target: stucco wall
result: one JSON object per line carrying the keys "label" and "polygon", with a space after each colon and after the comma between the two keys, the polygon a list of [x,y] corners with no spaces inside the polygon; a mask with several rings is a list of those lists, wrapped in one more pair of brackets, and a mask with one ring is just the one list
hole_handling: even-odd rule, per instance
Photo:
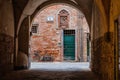
{"label": "stucco wall", "polygon": [[14,19],[13,14],[12,1],[10,0],[3,0],[5,1],[0,0],[0,67],[1,67],[0,71],[0,75],[4,74],[6,72],[10,71],[13,67],[13,60],[14,46]]}
{"label": "stucco wall", "polygon": [[[95,3],[93,9],[94,9],[93,12],[93,17],[94,15],[93,20],[94,18],[93,22],[94,26],[93,24],[93,33],[92,37],[93,35],[92,46],[92,70],[99,75],[100,79],[101,80],[117,80],[119,79],[115,79],[115,73],[119,71],[115,71],[115,67],[116,67],[114,62],[115,60],[115,54],[114,56],[115,51],[116,47],[115,49],[116,44],[114,43],[117,43],[113,40],[115,40],[115,33],[114,28],[115,30],[114,22],[117,18],[120,10],[119,9],[120,5],[119,4],[120,2],[117,0],[111,0],[111,2],[109,6],[109,2],[105,1],[107,2],[95,0]],[[106,5],[104,4],[108,4],[108,6]]]}

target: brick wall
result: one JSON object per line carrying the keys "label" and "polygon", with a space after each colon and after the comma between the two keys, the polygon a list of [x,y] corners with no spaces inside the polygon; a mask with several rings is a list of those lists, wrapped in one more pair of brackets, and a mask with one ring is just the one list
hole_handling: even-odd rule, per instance
{"label": "brick wall", "polygon": [[[63,5],[53,5],[55,6],[51,6],[46,8],[39,13],[38,14],[34,19],[33,24],[39,24],[38,28],[38,32],[34,34],[34,33],[32,34],[31,39],[30,46],[31,44],[31,50],[30,48],[31,52],[32,60],[35,61],[40,61],[40,56],[43,56],[47,54],[45,53],[47,53],[53,56],[54,60],[57,61],[62,61],[63,57],[63,53],[62,49],[63,51],[62,42],[63,44],[62,40],[63,36],[62,37],[63,33],[63,30],[58,27],[58,15],[61,10],[66,9],[64,10],[68,11],[69,15],[69,27],[66,29],[72,29],[77,30],[81,28],[82,26],[83,30],[83,40],[84,54],[83,58],[84,56],[84,61],[88,61],[86,59],[87,54],[86,47],[86,39],[85,35],[88,31],[89,32],[87,23],[85,17],[82,19],[81,20],[81,16],[83,16],[83,14],[75,9],[69,6]],[[48,16],[51,16],[55,19],[51,22],[48,22],[47,19]],[[76,60],[79,59],[77,58],[80,53],[81,52],[76,52]],[[81,35],[77,35],[76,38],[79,36]],[[34,53],[36,53],[36,57],[35,55]],[[81,22],[78,22],[79,21]]]}

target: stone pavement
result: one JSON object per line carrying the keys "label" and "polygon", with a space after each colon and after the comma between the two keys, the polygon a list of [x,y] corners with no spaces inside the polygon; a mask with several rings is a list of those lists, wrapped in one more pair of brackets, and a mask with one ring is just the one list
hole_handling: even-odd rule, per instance
{"label": "stone pavement", "polygon": [[[76,64],[77,65],[81,66],[81,70],[79,66],[79,69],[71,64],[75,64],[75,63],[64,63],[64,62],[62,63],[41,63],[39,64],[43,64],[43,65],[39,65],[36,63],[31,63],[33,64],[29,70],[14,71],[7,74],[0,79],[1,80],[98,80],[97,76],[94,76],[96,75],[92,73],[89,68],[86,68],[86,71],[84,67],[83,69],[83,66],[87,66],[86,67],[90,64],[84,63],[80,63],[82,64],[77,63]],[[45,66],[43,67],[44,64],[45,65],[47,65],[47,67]],[[56,69],[52,69],[55,67],[56,67]],[[65,69],[68,68],[70,69]],[[47,64],[51,64],[49,65]],[[52,65],[54,64],[54,66]],[[64,66],[61,66],[62,65]],[[72,68],[71,66],[72,65]]]}
{"label": "stone pavement", "polygon": [[31,67],[29,68],[33,70],[36,69],[43,70],[56,71],[80,71],[78,70],[82,71],[80,70],[86,71],[84,70],[90,71],[89,64],[89,62],[39,62],[41,63],[36,62],[38,63],[34,62],[32,64],[31,62]]}

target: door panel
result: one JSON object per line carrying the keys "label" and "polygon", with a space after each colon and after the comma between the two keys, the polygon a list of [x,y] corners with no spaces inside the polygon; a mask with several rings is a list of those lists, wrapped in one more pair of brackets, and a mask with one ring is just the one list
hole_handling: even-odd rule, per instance
{"label": "door panel", "polygon": [[75,60],[75,35],[71,34],[64,34],[64,60]]}

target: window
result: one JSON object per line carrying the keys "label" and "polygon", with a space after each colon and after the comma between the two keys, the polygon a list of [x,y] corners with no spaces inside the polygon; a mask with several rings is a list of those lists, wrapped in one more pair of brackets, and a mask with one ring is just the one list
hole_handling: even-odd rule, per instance
{"label": "window", "polygon": [[31,31],[33,32],[31,33],[37,33],[38,24],[33,24],[32,27]]}
{"label": "window", "polygon": [[69,19],[69,13],[65,10],[64,9],[60,11],[58,15],[59,15],[58,18],[59,23],[58,21],[59,24],[59,28],[67,28],[68,26],[69,21],[68,23]]}

